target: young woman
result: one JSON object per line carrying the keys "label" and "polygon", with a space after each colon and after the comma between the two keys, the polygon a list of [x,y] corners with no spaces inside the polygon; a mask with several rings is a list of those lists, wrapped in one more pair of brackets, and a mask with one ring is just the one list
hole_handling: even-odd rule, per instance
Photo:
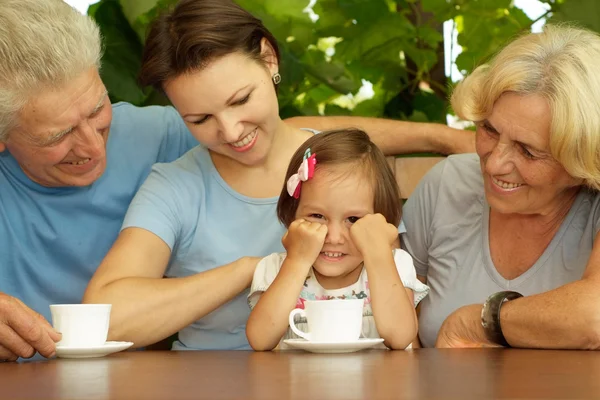
{"label": "young woman", "polygon": [[275,87],[282,78],[279,72],[279,51],[275,39],[260,21],[230,0],[183,0],[170,13],[156,20],[147,39],[141,75],[143,82],[162,89],[177,109],[192,134],[202,144],[174,163],[156,165],[130,206],[119,237],[89,284],[84,302],[113,303],[109,339],[133,341],[137,347],[151,344],[179,331],[179,339],[174,345],[174,349],[250,349],[245,333],[245,324],[250,312],[246,299],[257,261],[266,255],[282,251],[281,238],[286,230],[276,218],[276,206],[288,164],[297,148],[314,135],[315,131],[298,129],[280,119]]}

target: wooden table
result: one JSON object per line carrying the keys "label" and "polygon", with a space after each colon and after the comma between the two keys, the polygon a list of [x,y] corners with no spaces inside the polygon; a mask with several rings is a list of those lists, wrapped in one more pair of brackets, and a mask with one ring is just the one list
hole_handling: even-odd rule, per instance
{"label": "wooden table", "polygon": [[76,360],[56,359],[48,361],[0,364],[0,399],[213,399],[295,399],[310,400],[333,399],[391,399],[398,398],[431,399],[518,398],[557,399],[600,398],[600,353],[579,351],[545,351],[504,349],[486,350],[450,350],[421,349],[410,351],[366,351],[349,354],[324,355],[299,352],[168,352],[154,351],[121,353],[98,359]]}

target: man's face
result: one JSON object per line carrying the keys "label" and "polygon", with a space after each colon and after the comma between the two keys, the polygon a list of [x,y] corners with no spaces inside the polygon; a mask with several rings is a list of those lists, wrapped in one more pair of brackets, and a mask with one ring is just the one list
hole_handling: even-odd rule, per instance
{"label": "man's face", "polygon": [[106,147],[112,115],[112,110],[106,89],[95,67],[82,74],[59,89],[47,89],[31,98],[19,114],[17,127],[10,131],[7,139],[0,143],[0,151],[8,150],[17,161],[24,172],[32,181],[47,187],[88,186],[98,179],[104,172],[106,165]]}

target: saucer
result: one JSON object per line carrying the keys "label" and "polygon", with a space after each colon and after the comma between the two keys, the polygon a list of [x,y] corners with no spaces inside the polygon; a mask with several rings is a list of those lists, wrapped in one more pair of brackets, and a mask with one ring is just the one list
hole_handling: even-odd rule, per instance
{"label": "saucer", "polygon": [[284,343],[292,347],[315,353],[347,353],[354,352],[372,347],[384,341],[383,338],[362,338],[351,342],[337,342],[333,343],[327,342],[313,342],[302,339],[288,339],[284,340]]}
{"label": "saucer", "polygon": [[134,342],[122,342],[110,341],[98,346],[87,347],[71,346],[56,346],[56,356],[62,358],[89,358],[102,357],[112,353],[118,352],[126,349],[132,346]]}

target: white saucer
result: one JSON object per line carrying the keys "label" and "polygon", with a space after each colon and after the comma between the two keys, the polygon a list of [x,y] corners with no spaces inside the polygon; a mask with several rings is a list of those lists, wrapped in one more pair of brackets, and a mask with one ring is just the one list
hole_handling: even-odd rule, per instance
{"label": "white saucer", "polygon": [[284,343],[292,347],[315,353],[349,353],[372,347],[384,341],[384,338],[377,338],[373,339],[369,338],[362,338],[351,342],[334,343],[322,342],[313,342],[302,339],[288,339],[284,340]]}
{"label": "white saucer", "polygon": [[56,353],[57,357],[66,358],[89,358],[102,357],[112,353],[118,352],[126,349],[132,346],[134,342],[121,342],[109,341],[100,346],[88,347],[60,346],[56,346]]}

